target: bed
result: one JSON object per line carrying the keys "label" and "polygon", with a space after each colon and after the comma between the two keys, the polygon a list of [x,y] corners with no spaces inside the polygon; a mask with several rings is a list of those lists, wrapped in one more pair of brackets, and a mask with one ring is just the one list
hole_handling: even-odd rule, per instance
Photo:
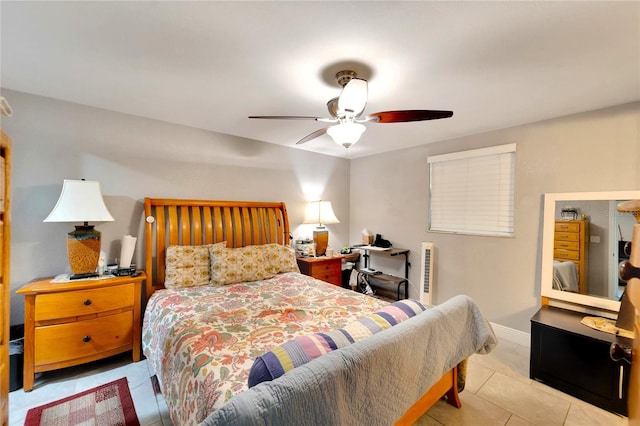
{"label": "bed", "polygon": [[577,270],[575,263],[572,261],[559,261],[553,260],[553,289],[561,291],[569,291],[577,293],[579,290]]}
{"label": "bed", "polygon": [[142,336],[144,353],[157,377],[174,424],[360,424],[366,421],[376,424],[411,424],[445,394],[449,403],[459,407],[457,365],[473,353],[488,353],[497,342],[490,326],[470,299],[462,295],[440,306],[426,308],[412,300],[392,304],[300,274],[291,248],[288,218],[285,203],[216,201],[145,198],[146,304]]}

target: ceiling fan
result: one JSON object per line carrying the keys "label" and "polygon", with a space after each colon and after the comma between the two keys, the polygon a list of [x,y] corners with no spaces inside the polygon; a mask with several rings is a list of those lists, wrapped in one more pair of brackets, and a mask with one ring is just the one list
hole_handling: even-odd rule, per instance
{"label": "ceiling fan", "polygon": [[249,116],[249,118],[260,119],[313,120],[328,123],[334,123],[334,125],[317,130],[299,140],[296,144],[302,144],[325,134],[329,134],[335,142],[347,148],[358,142],[359,138],[367,128],[361,123],[393,123],[419,121],[447,118],[453,116],[453,111],[431,110],[399,110],[379,112],[362,116],[367,102],[368,90],[368,85],[366,80],[357,77],[356,72],[347,70],[337,72],[336,79],[338,84],[342,89],[341,95],[326,102],[330,117],[326,118],[305,116]]}

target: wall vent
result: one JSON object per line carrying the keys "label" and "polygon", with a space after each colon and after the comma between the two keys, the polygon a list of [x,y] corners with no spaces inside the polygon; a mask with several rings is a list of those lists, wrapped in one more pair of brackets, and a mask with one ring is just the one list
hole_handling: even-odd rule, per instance
{"label": "wall vent", "polygon": [[422,265],[421,272],[421,302],[426,305],[432,304],[434,269],[434,257],[435,247],[433,242],[422,242],[421,265]]}

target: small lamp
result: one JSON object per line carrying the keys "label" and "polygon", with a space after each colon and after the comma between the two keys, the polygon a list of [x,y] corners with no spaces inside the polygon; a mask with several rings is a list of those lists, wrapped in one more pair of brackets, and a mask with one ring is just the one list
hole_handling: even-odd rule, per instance
{"label": "small lamp", "polygon": [[98,275],[96,271],[99,259],[101,246],[101,233],[88,224],[89,221],[95,222],[114,221],[114,219],[106,208],[100,189],[100,183],[96,181],[70,180],[65,179],[59,199],[53,209],[43,222],[84,222],[84,225],[76,225],[74,231],[68,233],[67,242],[67,249],[69,262],[72,272],[71,279],[80,279]]}
{"label": "small lamp", "polygon": [[328,231],[324,225],[340,223],[334,213],[330,201],[319,201],[309,202],[306,208],[304,222],[306,224],[319,224],[313,233],[313,238],[316,248],[316,255],[320,256],[325,255],[328,244]]}

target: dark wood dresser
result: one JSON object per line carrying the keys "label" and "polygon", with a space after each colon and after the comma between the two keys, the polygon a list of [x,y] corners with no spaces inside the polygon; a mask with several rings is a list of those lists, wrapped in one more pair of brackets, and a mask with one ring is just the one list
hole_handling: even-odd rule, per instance
{"label": "dark wood dresser", "polygon": [[627,416],[628,385],[630,378],[630,365],[624,361],[614,362],[609,355],[611,343],[617,343],[631,347],[633,340],[589,328],[580,322],[586,314],[544,305],[531,319],[531,341],[530,378],[538,381],[606,410]]}

